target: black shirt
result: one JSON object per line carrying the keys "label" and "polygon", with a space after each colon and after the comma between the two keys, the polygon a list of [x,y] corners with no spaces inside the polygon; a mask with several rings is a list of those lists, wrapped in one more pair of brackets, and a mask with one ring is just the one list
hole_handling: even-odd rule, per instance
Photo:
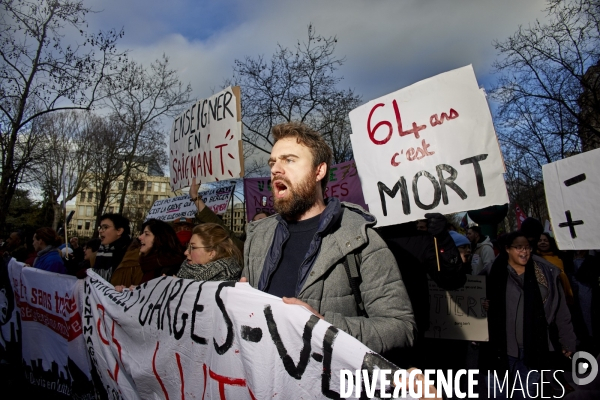
{"label": "black shirt", "polygon": [[288,222],[288,229],[290,236],[283,246],[282,253],[279,264],[271,276],[270,281],[266,289],[267,293],[280,297],[296,297],[296,287],[298,279],[299,270],[307,254],[312,240],[317,232],[321,215],[320,214],[306,220],[295,222]]}

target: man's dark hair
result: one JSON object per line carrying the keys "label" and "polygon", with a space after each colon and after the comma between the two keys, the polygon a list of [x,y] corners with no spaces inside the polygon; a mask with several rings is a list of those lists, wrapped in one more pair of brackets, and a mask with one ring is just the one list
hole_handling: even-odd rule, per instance
{"label": "man's dark hair", "polygon": [[111,220],[117,230],[123,228],[123,235],[129,236],[131,231],[130,228],[130,223],[129,219],[120,214],[112,213],[108,213],[100,216],[100,221],[107,219]]}
{"label": "man's dark hair", "polygon": [[90,239],[85,245],[85,247],[89,248],[93,251],[91,252],[96,252],[98,251],[101,244],[101,240],[98,238],[93,238],[95,239]]}
{"label": "man's dark hair", "polygon": [[277,125],[272,128],[272,133],[276,142],[281,139],[291,137],[296,138],[297,142],[309,148],[313,157],[313,167],[315,168],[322,163],[326,163],[326,173],[324,177],[321,181],[321,186],[324,195],[329,178],[329,171],[333,157],[331,149],[320,134],[301,122],[290,122]]}
{"label": "man's dark hair", "polygon": [[522,222],[521,227],[521,231],[528,239],[532,237],[536,244],[544,230],[543,226],[540,221],[532,217],[528,217]]}
{"label": "man's dark hair", "polygon": [[470,229],[477,233],[480,237],[482,236],[481,229],[479,226],[474,225],[468,228],[469,229]]}

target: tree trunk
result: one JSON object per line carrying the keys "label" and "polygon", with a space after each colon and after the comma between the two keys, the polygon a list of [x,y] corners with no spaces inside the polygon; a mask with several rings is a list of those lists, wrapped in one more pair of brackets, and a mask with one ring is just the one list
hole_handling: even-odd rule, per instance
{"label": "tree trunk", "polygon": [[59,227],[60,226],[58,226],[61,220],[62,214],[62,209],[60,204],[55,200],[53,200],[52,203],[53,213],[54,211],[52,227],[55,231],[58,231]]}
{"label": "tree trunk", "polygon": [[118,213],[123,214],[128,185],[130,179],[131,165],[126,165],[125,169],[125,173],[123,177],[123,191],[122,191],[119,205],[119,209]]}

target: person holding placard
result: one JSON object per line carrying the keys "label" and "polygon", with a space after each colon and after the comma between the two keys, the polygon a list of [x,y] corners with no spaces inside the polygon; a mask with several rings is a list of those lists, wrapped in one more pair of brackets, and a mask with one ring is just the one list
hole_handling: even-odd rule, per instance
{"label": "person holding placard", "polygon": [[202,199],[198,194],[201,182],[197,184],[196,177],[193,177],[191,186],[190,187],[189,195],[191,200],[196,206],[198,210],[196,217],[197,223],[215,223],[223,227],[228,233],[231,239],[241,252],[243,252],[244,246],[244,242],[239,239],[223,222],[209,207],[208,208]]}
{"label": "person holding placard", "polygon": [[269,161],[275,210],[279,213],[249,225],[244,254],[244,268],[242,281],[265,292],[282,298],[286,304],[303,306],[314,314],[356,338],[373,350],[380,353],[411,345],[414,337],[415,323],[411,305],[395,259],[383,240],[372,230],[377,219],[359,206],[341,202],[336,198],[323,198],[328,179],[332,156],[332,151],[319,133],[300,123],[293,122],[275,126],[272,131],[275,141]]}

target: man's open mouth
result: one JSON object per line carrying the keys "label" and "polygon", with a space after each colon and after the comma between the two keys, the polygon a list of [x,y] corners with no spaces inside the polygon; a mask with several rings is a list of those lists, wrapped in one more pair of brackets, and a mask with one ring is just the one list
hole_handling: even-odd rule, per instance
{"label": "man's open mouth", "polygon": [[283,181],[279,180],[273,183],[274,193],[276,198],[284,198],[287,193],[288,187]]}

